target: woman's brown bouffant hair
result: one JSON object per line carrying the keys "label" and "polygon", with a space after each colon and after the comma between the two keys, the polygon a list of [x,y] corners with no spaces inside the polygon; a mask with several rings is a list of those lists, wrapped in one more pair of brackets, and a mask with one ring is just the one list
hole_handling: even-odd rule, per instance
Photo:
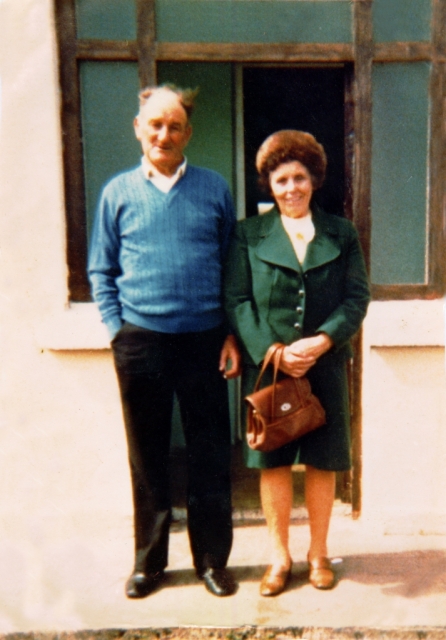
{"label": "woman's brown bouffant hair", "polygon": [[327,160],[324,149],[310,133],[294,130],[281,130],[270,135],[261,145],[256,155],[256,167],[259,174],[259,186],[267,192],[271,192],[269,179],[271,172],[275,171],[281,164],[297,161],[304,165],[310,174],[314,191],[324,183]]}

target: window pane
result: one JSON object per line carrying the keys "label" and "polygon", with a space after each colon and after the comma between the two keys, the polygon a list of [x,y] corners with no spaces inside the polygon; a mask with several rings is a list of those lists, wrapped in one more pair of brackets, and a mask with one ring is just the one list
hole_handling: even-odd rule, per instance
{"label": "window pane", "polygon": [[431,0],[374,0],[373,5],[373,12],[374,34],[376,42],[397,41],[428,41],[430,37]]}
{"label": "window pane", "polygon": [[186,151],[187,158],[191,163],[214,169],[223,175],[231,187],[233,178],[233,125],[232,102],[232,73],[230,64],[214,63],[158,63],[158,79],[160,83],[170,82],[182,87],[199,88],[195,109],[192,116],[193,134]]}
{"label": "window pane", "polygon": [[134,0],[76,0],[76,10],[77,36],[80,38],[114,40],[136,40],[136,10]]}
{"label": "window pane", "polygon": [[352,37],[351,22],[352,3],[348,0],[302,1],[278,0],[157,0],[156,5],[157,27],[157,37],[160,41],[173,42],[258,42],[262,43],[313,42],[351,42]]}
{"label": "window pane", "polygon": [[425,63],[375,65],[373,72],[372,216],[372,239],[371,268],[372,282],[376,284],[421,284],[425,282],[427,187],[428,117],[428,99],[429,65]]}
{"label": "window pane", "polygon": [[140,147],[135,137],[132,124],[138,108],[137,94],[139,90],[137,63],[83,62],[80,69],[82,100],[82,117],[87,213],[87,226],[89,236],[99,195],[103,185],[113,174],[136,165],[141,157]]}

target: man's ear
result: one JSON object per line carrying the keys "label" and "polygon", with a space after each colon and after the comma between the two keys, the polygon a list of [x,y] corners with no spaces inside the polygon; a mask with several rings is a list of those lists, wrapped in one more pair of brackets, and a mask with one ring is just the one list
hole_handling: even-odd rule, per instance
{"label": "man's ear", "polygon": [[139,119],[137,115],[134,119],[133,123],[135,135],[137,140],[141,140],[140,127]]}

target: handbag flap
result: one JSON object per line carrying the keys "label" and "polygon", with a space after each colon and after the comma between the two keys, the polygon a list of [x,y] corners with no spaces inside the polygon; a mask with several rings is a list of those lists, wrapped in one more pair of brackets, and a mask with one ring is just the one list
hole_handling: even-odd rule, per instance
{"label": "handbag flap", "polygon": [[285,416],[298,410],[308,404],[311,391],[310,382],[305,378],[296,378],[288,377],[277,382],[275,386],[274,403],[273,407],[273,400],[272,385],[246,396],[245,401],[249,405],[258,413],[265,417],[273,419]]}

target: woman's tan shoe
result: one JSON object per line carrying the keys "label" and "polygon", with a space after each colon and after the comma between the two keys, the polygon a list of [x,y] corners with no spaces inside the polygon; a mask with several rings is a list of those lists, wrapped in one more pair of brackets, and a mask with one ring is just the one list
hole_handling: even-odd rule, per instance
{"label": "woman's tan shoe", "polygon": [[291,575],[291,564],[289,568],[282,568],[274,572],[271,564],[267,569],[260,584],[260,594],[263,596],[274,596],[283,592]]}
{"label": "woman's tan shoe", "polygon": [[332,589],[335,583],[335,578],[330,559],[325,557],[318,557],[310,561],[308,558],[309,568],[309,579],[311,584],[318,589]]}

